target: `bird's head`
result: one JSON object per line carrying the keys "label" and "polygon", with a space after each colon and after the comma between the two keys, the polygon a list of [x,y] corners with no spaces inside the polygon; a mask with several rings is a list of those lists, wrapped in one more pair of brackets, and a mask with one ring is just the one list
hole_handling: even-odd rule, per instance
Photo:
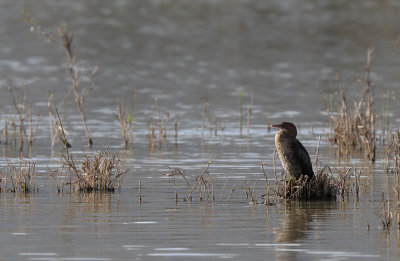
{"label": "bird's head", "polygon": [[273,125],[271,126],[279,129],[294,137],[298,136],[297,135],[297,130],[296,126],[292,123],[288,122],[280,122],[282,123],[275,125]]}

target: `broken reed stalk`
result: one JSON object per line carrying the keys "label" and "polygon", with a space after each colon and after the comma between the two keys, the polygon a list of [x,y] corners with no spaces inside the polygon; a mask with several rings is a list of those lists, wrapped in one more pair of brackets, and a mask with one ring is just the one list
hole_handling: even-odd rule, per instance
{"label": "broken reed stalk", "polygon": [[250,131],[251,119],[252,109],[249,107],[247,110],[247,136],[250,137]]}
{"label": "broken reed stalk", "polygon": [[161,114],[160,106],[159,105],[158,100],[156,97],[154,100],[157,107],[157,116],[153,115],[149,117],[147,122],[148,124],[148,134],[147,136],[149,140],[149,146],[151,151],[153,152],[157,150],[158,149],[162,149],[163,145],[169,146],[168,145],[167,136],[167,132],[170,115],[169,112],[165,112],[165,116]]}
{"label": "broken reed stalk", "polygon": [[34,140],[35,142],[37,131],[38,131],[39,121],[39,117],[37,114],[36,121],[36,125],[34,128],[33,123],[32,107],[29,107],[28,117],[29,121],[29,140],[28,138],[29,143],[29,147],[31,150]]}
{"label": "broken reed stalk", "polygon": [[226,200],[226,203],[228,203],[232,195],[236,188],[236,184],[233,184],[232,188],[229,195],[228,196]]}
{"label": "broken reed stalk", "polygon": [[139,179],[139,205],[141,205],[142,201],[142,191],[141,186],[142,188],[141,183],[141,179]]}
{"label": "broken reed stalk", "polygon": [[120,125],[121,129],[121,133],[124,140],[125,150],[128,146],[128,143],[127,128],[126,118],[125,111],[122,110],[121,102],[119,98],[117,101],[118,117],[118,118]]}
{"label": "broken reed stalk", "polygon": [[218,131],[217,126],[217,118],[218,117],[214,116],[213,121],[214,129],[214,133],[215,137],[216,137],[218,133],[216,132],[218,132],[217,129]]}
{"label": "broken reed stalk", "polygon": [[247,109],[247,135],[249,139],[250,135],[250,129],[251,121],[252,111],[252,107],[254,103],[254,97],[253,93],[251,93],[250,98],[250,104]]}
{"label": "broken reed stalk", "polygon": [[320,144],[321,140],[321,136],[319,136],[317,148],[316,152],[316,156],[314,164],[316,166],[318,166],[319,156]]}
{"label": "broken reed stalk", "polygon": [[133,135],[134,129],[136,125],[136,115],[132,116],[132,112],[129,110],[123,107],[123,105],[120,98],[119,100],[118,98],[117,103],[118,118],[120,125],[121,129],[121,133],[124,140],[125,149],[129,148],[127,147],[133,148]]}
{"label": "broken reed stalk", "polygon": [[208,100],[208,99],[207,95],[204,99],[203,104],[202,118],[201,131],[201,139],[203,142],[204,138],[205,121],[207,118],[208,126],[210,126],[210,115],[209,110],[210,104]]}
{"label": "broken reed stalk", "polygon": [[269,115],[266,115],[267,125],[267,133],[270,133],[271,131],[272,126],[271,121]]}
{"label": "broken reed stalk", "polygon": [[382,211],[380,215],[381,225],[382,225],[382,229],[386,231],[390,230],[392,224],[393,214],[391,210],[390,209],[390,204],[389,199],[385,200],[384,192],[382,190],[382,196],[381,203]]}
{"label": "broken reed stalk", "polygon": [[213,155],[211,155],[207,165],[206,169],[202,171],[202,173],[195,183],[191,188],[189,191],[187,198],[188,201],[191,201],[192,197],[193,190],[195,189],[199,182],[203,180],[204,175],[209,173],[208,171],[210,166],[212,163],[212,161]]}
{"label": "broken reed stalk", "polygon": [[[78,109],[79,110],[86,135],[88,142],[88,146],[90,149],[93,143],[92,139],[91,134],[88,127],[84,107],[84,101],[90,89],[94,88],[96,80],[93,81],[89,89],[84,88],[80,91],[81,82],[78,67],[76,63],[76,58],[72,50],[73,34],[68,32],[65,26],[60,26],[58,32],[60,37],[62,41],[62,46],[65,48],[68,71],[70,77],[72,81],[72,88],[75,98],[75,102]],[[97,65],[92,72],[90,76],[94,76],[97,72]]]}
{"label": "broken reed stalk", "polygon": [[266,165],[266,163],[262,162],[261,165],[262,171],[263,169],[263,174],[265,178],[265,192],[264,205],[268,205],[270,204],[269,193],[269,184],[267,175],[265,170],[264,165]]}
{"label": "broken reed stalk", "polygon": [[167,167],[171,170],[164,176],[171,177],[172,179],[172,181],[174,186],[176,202],[178,201],[178,195],[177,188],[175,180],[175,176],[178,175],[182,176],[188,188],[188,191],[190,191],[191,187],[187,179],[184,174],[184,170],[182,170],[178,168],[173,168]]}
{"label": "broken reed stalk", "polygon": [[167,130],[169,119],[169,113],[168,111],[165,115],[165,119],[159,112],[159,120],[158,122],[159,124],[158,142],[160,148],[162,145],[167,143]]}
{"label": "broken reed stalk", "polygon": [[19,106],[16,101],[13,91],[13,87],[10,79],[9,81],[9,85],[8,89],[11,95],[14,107],[18,116],[19,122],[19,147],[19,153],[22,153],[23,148],[24,140],[27,136],[25,127],[24,122],[23,112],[20,111]]}
{"label": "broken reed stalk", "polygon": [[[39,118],[37,115],[36,120],[36,124],[34,127],[33,121],[32,106],[27,111],[26,99],[26,95],[24,91],[22,94],[22,102],[18,103],[14,93],[14,88],[11,79],[9,79],[9,84],[8,88],[14,108],[18,118],[19,123],[18,128],[18,134],[16,130],[18,125],[13,122],[15,129],[15,137],[14,135],[16,145],[18,139],[18,152],[21,157],[24,149],[24,144],[27,144],[28,146],[29,153],[31,153],[32,147],[35,140],[38,128]],[[6,141],[5,144],[8,144],[8,138],[7,123],[3,132],[3,139]],[[27,125],[29,129],[27,132],[27,128],[25,125],[28,120]]]}
{"label": "broken reed stalk", "polygon": [[[51,110],[51,104],[50,106],[51,102],[53,106],[55,111],[57,122],[56,126],[55,126],[57,137],[61,140],[66,150],[68,156],[69,154],[69,150],[67,149],[72,147],[71,146],[66,137],[65,131],[59,114],[56,103],[55,104],[54,95],[50,93],[48,106],[49,108],[49,115],[52,115]],[[52,148],[54,142],[52,140]],[[50,119],[50,125],[51,123],[51,117]]]}
{"label": "broken reed stalk", "polygon": [[242,91],[240,91],[239,94],[239,124],[240,132],[240,136],[242,136],[242,117],[243,119],[242,114]]}
{"label": "broken reed stalk", "polygon": [[4,128],[2,134],[2,143],[5,144],[9,144],[8,135],[8,120],[5,120],[4,123]]}
{"label": "broken reed stalk", "polygon": [[178,194],[176,185],[175,181],[175,177],[173,176],[172,176],[172,181],[174,186],[175,194],[175,198],[176,204],[178,201]]}
{"label": "broken reed stalk", "polygon": [[222,199],[225,189],[228,183],[229,179],[226,179],[222,188],[219,199],[220,201]]}
{"label": "broken reed stalk", "polygon": [[179,119],[180,118],[176,117],[174,122],[174,126],[175,136],[174,134],[175,140],[175,144],[179,143],[178,142],[178,127]]}

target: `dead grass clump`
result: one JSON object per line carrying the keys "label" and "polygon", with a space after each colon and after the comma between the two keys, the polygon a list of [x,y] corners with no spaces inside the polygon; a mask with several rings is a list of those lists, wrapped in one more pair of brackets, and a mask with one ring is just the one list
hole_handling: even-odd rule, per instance
{"label": "dead grass clump", "polygon": [[332,102],[332,96],[328,102],[328,99],[324,98],[325,104],[327,108],[330,123],[334,132],[331,138],[331,142],[338,145],[340,155],[349,157],[352,151],[359,151],[364,152],[365,156],[371,161],[375,161],[376,153],[376,130],[375,121],[376,117],[374,109],[374,100],[372,92],[372,84],[370,78],[370,68],[374,53],[375,47],[369,47],[367,54],[367,61],[365,69],[365,78],[356,80],[364,87],[361,97],[357,100],[354,101],[354,106],[348,103],[348,98],[345,91],[345,85],[338,76],[340,100],[337,107],[337,111],[333,113]]}
{"label": "dead grass clump", "polygon": [[[335,169],[337,174],[333,175],[331,167],[327,166],[317,170],[315,175],[311,180],[302,176],[297,180],[288,179],[284,175],[281,181],[276,179],[274,191],[277,197],[285,199],[308,200],[332,200],[336,199],[338,195],[342,198],[347,197],[352,193],[356,193],[358,196],[359,188],[359,173],[354,169],[353,173],[351,168],[345,168]],[[355,181],[351,180],[354,175]]]}
{"label": "dead grass clump", "polygon": [[73,190],[84,192],[90,192],[94,191],[103,192],[113,192],[116,188],[121,189],[122,181],[127,171],[124,167],[124,162],[116,157],[116,153],[104,152],[99,152],[92,156],[87,155],[83,155],[82,160],[76,165],[76,160],[72,154],[63,155],[63,164],[61,172],[64,170],[69,178],[69,181],[62,185],[67,185],[74,186]]}
{"label": "dead grass clump", "polygon": [[286,199],[308,200],[325,199],[336,199],[336,197],[339,192],[339,186],[337,180],[327,171],[330,167],[325,167],[322,169],[318,170],[314,178],[310,179],[306,178],[302,176],[297,180],[288,179],[287,181],[285,177],[282,181],[277,181],[275,190],[278,197]]}
{"label": "dead grass clump", "polygon": [[35,164],[33,161],[29,161],[19,160],[18,163],[13,163],[9,160],[6,167],[5,172],[1,171],[0,178],[0,192],[14,192],[12,193],[21,192],[25,193],[32,192],[37,192],[40,190],[35,185]]}

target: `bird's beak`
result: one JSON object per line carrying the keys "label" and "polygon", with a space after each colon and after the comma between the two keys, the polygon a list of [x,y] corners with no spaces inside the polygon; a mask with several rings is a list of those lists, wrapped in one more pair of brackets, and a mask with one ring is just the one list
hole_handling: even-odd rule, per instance
{"label": "bird's beak", "polygon": [[282,126],[282,124],[274,124],[276,125],[272,125],[272,127],[280,129],[284,128]]}

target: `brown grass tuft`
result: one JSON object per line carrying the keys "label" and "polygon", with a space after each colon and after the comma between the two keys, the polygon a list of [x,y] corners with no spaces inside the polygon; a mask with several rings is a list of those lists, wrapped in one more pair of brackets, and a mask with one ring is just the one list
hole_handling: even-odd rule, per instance
{"label": "brown grass tuft", "polygon": [[[86,154],[82,156],[82,160],[77,164],[75,158],[72,154],[62,155],[63,159],[63,165],[60,171],[61,173],[66,172],[67,176],[69,176],[69,181],[62,184],[62,186],[67,185],[73,186],[74,191],[89,192],[95,191],[102,192],[112,192],[116,189],[121,189],[122,181],[127,171],[124,167],[124,162],[116,157],[116,153],[104,152],[99,152],[91,156]],[[61,191],[60,188],[57,190]]]}
{"label": "brown grass tuft", "polygon": [[35,163],[32,161],[19,160],[18,163],[13,163],[8,160],[5,172],[1,171],[0,178],[0,192],[21,192],[25,193],[32,192],[38,192],[38,188],[35,185]]}
{"label": "brown grass tuft", "polygon": [[[342,198],[347,197],[354,192],[358,195],[359,187],[359,172],[352,168],[333,168],[337,172],[333,175],[332,171],[332,167],[325,166],[316,170],[316,174],[311,180],[302,176],[297,180],[287,179],[285,174],[281,180],[276,180],[274,191],[277,197],[285,199],[308,200],[332,200],[336,199],[338,195]],[[355,180],[352,179],[353,175]]]}
{"label": "brown grass tuft", "polygon": [[302,176],[297,180],[291,180],[293,179],[286,180],[285,176],[282,181],[277,181],[276,184],[275,191],[278,197],[286,199],[308,200],[327,199],[335,199],[339,192],[339,189],[342,184],[329,173],[327,173],[331,169],[327,166],[319,170],[318,170],[314,178],[310,179],[306,178]]}

